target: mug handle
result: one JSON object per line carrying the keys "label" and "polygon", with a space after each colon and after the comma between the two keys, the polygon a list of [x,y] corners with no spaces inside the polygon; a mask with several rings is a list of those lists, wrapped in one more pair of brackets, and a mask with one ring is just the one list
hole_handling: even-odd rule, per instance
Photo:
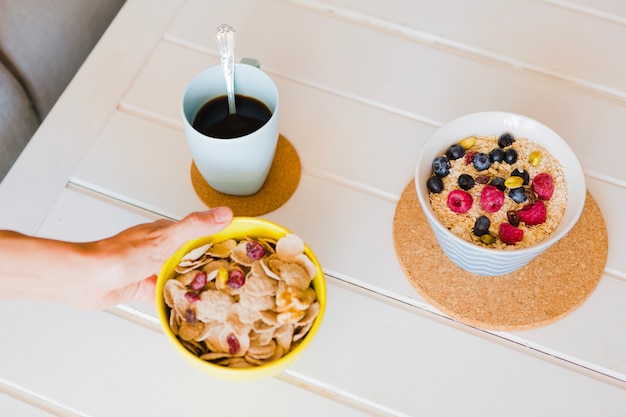
{"label": "mug handle", "polygon": [[254,58],[242,58],[240,62],[243,64],[245,64],[253,66],[260,69],[261,68],[260,61]]}

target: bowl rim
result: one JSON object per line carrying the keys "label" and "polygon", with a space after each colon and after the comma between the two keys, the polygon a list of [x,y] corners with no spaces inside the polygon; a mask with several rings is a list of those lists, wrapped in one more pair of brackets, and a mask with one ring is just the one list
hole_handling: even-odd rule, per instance
{"label": "bowl rim", "polygon": [[[530,117],[516,113],[501,111],[482,111],[463,115],[449,121],[438,128],[430,135],[420,150],[414,172],[415,187],[419,203],[431,225],[433,220],[438,228],[456,243],[472,247],[476,251],[485,255],[504,254],[516,254],[521,257],[550,247],[564,237],[578,221],[585,206],[586,184],[582,167],[574,152],[563,138],[555,131],[546,125]],[[423,192],[423,186],[418,180],[422,177],[420,173],[423,169],[424,159],[428,154],[429,147],[447,130],[461,123],[483,118],[487,118],[496,120],[511,119],[516,119],[543,130],[555,138],[563,148],[563,150],[571,165],[572,170],[565,173],[576,177],[580,180],[570,184],[568,179],[568,192],[571,186],[579,186],[584,198],[577,205],[575,201],[570,205],[569,197],[566,209],[573,209],[570,223],[564,226],[560,225],[546,239],[533,245],[512,250],[485,247],[474,244],[463,239],[446,228],[432,209],[427,198]],[[467,136],[474,134],[469,132]],[[441,149],[445,149],[445,144]]]}
{"label": "bowl rim", "polygon": [[311,343],[320,327],[325,314],[326,304],[326,284],[323,270],[316,256],[305,242],[305,252],[314,264],[316,268],[316,274],[312,281],[320,307],[318,314],[307,334],[296,347],[280,358],[268,364],[245,368],[232,368],[215,364],[201,359],[183,346],[169,326],[169,308],[165,303],[163,295],[163,287],[168,280],[173,278],[173,270],[183,256],[191,250],[204,244],[214,241],[218,242],[229,238],[262,237],[271,234],[273,239],[277,235],[283,236],[293,232],[288,229],[274,222],[254,217],[239,216],[233,218],[231,224],[219,232],[187,241],[164,262],[157,276],[155,292],[157,314],[161,327],[167,338],[179,353],[186,359],[209,374],[220,378],[232,380],[253,380],[276,375],[288,367]]}

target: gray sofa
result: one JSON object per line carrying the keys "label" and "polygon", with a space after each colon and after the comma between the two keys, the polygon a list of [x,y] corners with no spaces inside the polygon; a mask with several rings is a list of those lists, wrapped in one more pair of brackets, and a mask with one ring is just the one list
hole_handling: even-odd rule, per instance
{"label": "gray sofa", "polygon": [[0,177],[1,181],[103,33],[126,0],[0,0]]}

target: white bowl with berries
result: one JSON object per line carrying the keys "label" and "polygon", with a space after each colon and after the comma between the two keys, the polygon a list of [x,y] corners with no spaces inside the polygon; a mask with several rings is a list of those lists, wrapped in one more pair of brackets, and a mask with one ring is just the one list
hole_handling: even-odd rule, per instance
{"label": "white bowl with berries", "polygon": [[521,115],[505,112],[480,112],[459,117],[438,129],[427,141],[419,156],[415,173],[415,183],[419,202],[443,252],[457,265],[470,272],[487,276],[498,276],[513,272],[523,267],[566,235],[576,224],[582,212],[586,197],[586,188],[583,170],[573,151],[557,133],[540,122]]}

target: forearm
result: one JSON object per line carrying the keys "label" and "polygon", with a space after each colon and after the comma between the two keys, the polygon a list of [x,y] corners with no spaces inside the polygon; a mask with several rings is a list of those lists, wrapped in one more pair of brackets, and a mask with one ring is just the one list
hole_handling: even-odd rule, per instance
{"label": "forearm", "polygon": [[9,298],[40,301],[67,302],[83,290],[88,280],[81,279],[79,275],[88,273],[91,258],[89,244],[72,243],[32,237],[9,231],[0,231],[0,298]]}

